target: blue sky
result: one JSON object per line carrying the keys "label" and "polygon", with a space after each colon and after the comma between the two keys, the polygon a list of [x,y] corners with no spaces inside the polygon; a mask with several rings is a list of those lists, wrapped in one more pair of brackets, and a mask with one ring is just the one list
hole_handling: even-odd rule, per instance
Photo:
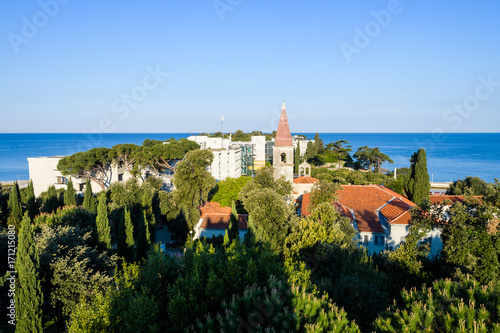
{"label": "blue sky", "polygon": [[270,131],[276,128],[282,101],[286,102],[292,132],[499,132],[500,114],[500,2],[491,0],[478,2],[445,0],[357,1],[350,0],[276,1],[246,0],[152,1],[3,0],[0,5],[0,103],[2,132],[214,132],[220,129],[220,116],[225,115],[225,130],[255,130]]}

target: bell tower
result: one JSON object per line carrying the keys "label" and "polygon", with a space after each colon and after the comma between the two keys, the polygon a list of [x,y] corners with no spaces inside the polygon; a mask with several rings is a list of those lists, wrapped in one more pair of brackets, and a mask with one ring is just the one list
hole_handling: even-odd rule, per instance
{"label": "bell tower", "polygon": [[284,176],[289,182],[293,183],[294,159],[294,149],[287,116],[285,103],[283,102],[281,114],[275,141],[275,145],[273,148],[273,158],[274,176],[276,180]]}

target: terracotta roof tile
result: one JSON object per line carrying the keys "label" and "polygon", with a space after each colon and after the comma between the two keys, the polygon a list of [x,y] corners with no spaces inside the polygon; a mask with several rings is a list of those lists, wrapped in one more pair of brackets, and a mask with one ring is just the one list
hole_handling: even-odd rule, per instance
{"label": "terracotta roof tile", "polygon": [[[228,229],[230,221],[231,214],[217,214],[208,213],[204,217],[202,222],[200,228],[209,229]],[[238,214],[238,229],[243,230],[247,230],[248,214]]]}
{"label": "terracotta roof tile", "polygon": [[203,217],[207,214],[231,214],[231,207],[221,207],[219,202],[206,202],[205,204],[199,207],[201,215],[199,216]]}
{"label": "terracotta roof tile", "polygon": [[442,195],[438,194],[436,195],[430,195],[430,200],[432,204],[442,203],[443,201],[448,200],[452,202],[453,203],[459,201],[457,202],[461,202],[465,200],[465,198],[464,196],[456,195]]}
{"label": "terracotta roof tile", "polygon": [[302,177],[295,178],[293,181],[294,183],[299,184],[314,184],[318,182],[319,182],[319,180],[315,178],[308,176],[300,176]]}
{"label": "terracotta roof tile", "polygon": [[284,102],[283,102],[281,114],[276,136],[275,141],[275,146],[292,146],[292,139],[286,112],[286,107]]}
{"label": "terracotta roof tile", "polygon": [[[337,192],[337,200],[339,205],[336,206],[341,214],[350,218],[356,222],[359,231],[366,232],[384,232],[378,217],[378,210],[392,201],[397,200],[386,208],[382,213],[386,213],[390,217],[388,218],[392,223],[401,224],[408,224],[410,220],[409,209],[415,204],[399,194],[380,185],[342,185],[342,189]],[[310,193],[305,193],[302,198],[302,215],[306,216],[310,214],[308,207],[310,204]],[[354,212],[354,216],[350,212]]]}

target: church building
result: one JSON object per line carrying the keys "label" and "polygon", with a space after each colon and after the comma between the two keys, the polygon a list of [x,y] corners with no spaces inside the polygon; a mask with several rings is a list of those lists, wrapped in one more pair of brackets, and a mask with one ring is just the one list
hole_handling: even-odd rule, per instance
{"label": "church building", "polygon": [[278,128],[273,149],[273,163],[275,180],[284,177],[291,183],[293,183],[294,173],[294,147],[287,117],[285,103],[283,102]]}

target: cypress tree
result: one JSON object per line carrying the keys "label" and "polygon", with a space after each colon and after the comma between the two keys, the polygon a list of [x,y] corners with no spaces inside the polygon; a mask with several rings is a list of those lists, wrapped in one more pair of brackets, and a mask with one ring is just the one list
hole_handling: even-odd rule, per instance
{"label": "cypress tree", "polygon": [[65,206],[69,206],[76,205],[76,191],[75,191],[73,183],[71,179],[69,179],[67,183],[67,187],[66,192],[64,198],[64,204]]}
{"label": "cypress tree", "polygon": [[99,197],[99,202],[97,212],[96,223],[98,239],[98,244],[102,250],[111,250],[111,244],[110,227],[108,215],[108,210],[106,194],[103,191]]}
{"label": "cypress tree", "polygon": [[149,225],[147,218],[147,214],[145,210],[143,210],[142,218],[139,218],[138,225],[137,248],[137,261],[141,261],[147,256],[147,252],[149,249],[150,240]]}
{"label": "cypress tree", "polygon": [[42,319],[42,311],[43,297],[39,275],[40,266],[38,253],[35,244],[35,234],[28,213],[25,213],[18,239],[18,248],[16,262],[16,269],[18,276],[18,285],[16,289],[15,298],[17,316],[16,332],[43,332]]}
{"label": "cypress tree", "polygon": [[153,210],[153,203],[154,195],[150,190],[146,188],[143,193],[143,197],[142,204],[144,208],[145,212],[145,217],[148,222],[148,228],[150,239],[150,243],[154,243],[155,241],[156,225],[156,221]]}
{"label": "cypress tree", "polygon": [[427,169],[427,162],[425,149],[421,148],[417,152],[413,154],[410,160],[411,164],[410,173],[407,179],[405,180],[404,189],[408,199],[419,205],[424,199],[429,198],[430,184],[429,177]]}
{"label": "cypress tree", "polygon": [[134,248],[135,244],[133,235],[134,231],[133,229],[133,225],[131,221],[130,211],[125,207],[125,211],[120,221],[117,244],[118,255],[121,257],[124,257],[127,262],[133,262],[134,258]]}
{"label": "cypress tree", "polygon": [[228,236],[231,242],[234,239],[239,238],[238,223],[238,214],[236,208],[235,202],[233,199],[232,204],[232,208],[229,226],[228,229]]}
{"label": "cypress tree", "polygon": [[47,213],[52,213],[56,211],[58,207],[58,199],[57,192],[54,185],[52,185],[48,188],[46,200],[45,201],[43,210]]}
{"label": "cypress tree", "polygon": [[16,230],[19,230],[23,217],[23,213],[21,201],[21,197],[19,187],[17,182],[15,182],[13,187],[9,195],[8,205],[9,215],[8,220],[8,224],[16,226]]}
{"label": "cypress tree", "polygon": [[26,206],[30,219],[34,219],[39,213],[38,205],[37,205],[35,196],[34,191],[33,181],[31,180],[28,187],[27,186]]}
{"label": "cypress tree", "polygon": [[86,186],[84,194],[83,208],[87,209],[89,212],[94,213],[96,212],[95,201],[94,197],[92,193],[92,189],[90,179],[87,179]]}
{"label": "cypress tree", "polygon": [[245,235],[245,241],[246,245],[250,245],[254,243],[257,239],[257,236],[254,224],[251,215],[248,215],[247,229],[247,233]]}
{"label": "cypress tree", "polygon": [[299,174],[300,156],[300,141],[298,141],[297,144],[296,151],[295,149],[294,162],[294,172],[295,174]]}

